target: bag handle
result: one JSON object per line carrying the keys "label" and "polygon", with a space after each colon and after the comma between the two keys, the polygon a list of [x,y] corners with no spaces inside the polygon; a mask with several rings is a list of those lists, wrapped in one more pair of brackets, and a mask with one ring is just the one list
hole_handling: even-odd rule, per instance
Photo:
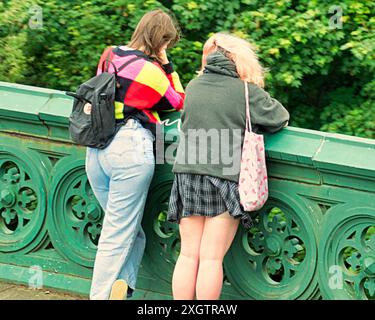
{"label": "bag handle", "polygon": [[103,73],[105,69],[107,73],[108,72],[109,66],[111,63],[114,68],[115,74],[117,77],[117,72],[116,68],[110,59],[111,54],[113,50],[113,49],[109,47],[108,50],[107,56],[106,56],[105,60],[103,60],[101,68],[102,73]]}
{"label": "bag handle", "polygon": [[246,110],[246,130],[250,132],[252,131],[251,123],[250,119],[250,115],[249,96],[248,83],[245,81],[244,80],[245,92]]}
{"label": "bag handle", "polygon": [[65,94],[74,98],[82,102],[84,102],[92,104],[92,102],[81,95],[76,94],[75,92],[71,92],[67,91],[66,93],[65,91]]}

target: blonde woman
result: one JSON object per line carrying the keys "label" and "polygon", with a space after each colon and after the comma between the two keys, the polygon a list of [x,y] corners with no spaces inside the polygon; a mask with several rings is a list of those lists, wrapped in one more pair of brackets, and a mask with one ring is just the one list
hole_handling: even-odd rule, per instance
{"label": "blonde woman", "polygon": [[[181,250],[175,268],[172,281],[173,299],[203,299],[214,300],[220,298],[223,278],[223,258],[230,247],[236,233],[240,220],[246,229],[253,225],[249,212],[245,212],[239,202],[238,181],[246,114],[245,105],[244,81],[248,82],[250,105],[250,114],[253,131],[276,132],[288,124],[289,114],[282,104],[273,98],[264,90],[264,72],[250,44],[246,41],[228,34],[219,33],[212,36],[204,45],[201,70],[198,77],[187,85],[183,114],[182,112],[180,140],[173,169],[175,179],[172,187],[168,213],[168,221],[179,223],[181,242]],[[204,132],[208,138],[203,144]],[[227,151],[232,156],[224,157]],[[229,139],[222,138],[227,134]]]}

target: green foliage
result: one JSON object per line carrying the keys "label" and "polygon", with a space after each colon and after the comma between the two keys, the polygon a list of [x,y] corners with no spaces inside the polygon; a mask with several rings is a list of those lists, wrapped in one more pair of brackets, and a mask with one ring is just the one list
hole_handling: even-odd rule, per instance
{"label": "green foliage", "polygon": [[[331,104],[324,109],[325,112],[329,114],[330,113],[334,115],[335,120],[323,125],[321,129],[322,131],[335,132],[339,132],[345,134],[375,139],[375,105],[372,101],[367,101],[358,107],[352,108],[352,106],[344,104],[340,105]],[[340,110],[341,116],[336,115],[337,110]],[[342,112],[343,110],[347,110],[346,114]]]}
{"label": "green foliage", "polygon": [[115,1],[109,6],[107,1],[98,0],[92,1],[68,1],[54,0],[44,1],[38,0],[43,9],[44,23],[42,32],[30,32],[30,39],[34,45],[30,54],[37,57],[36,62],[28,71],[28,78],[39,85],[62,89],[72,89],[84,79],[90,78],[94,74],[100,56],[105,47],[114,44],[126,43],[130,37],[134,27],[145,12],[162,6],[156,1],[151,0],[145,1]]}
{"label": "green foliage", "polygon": [[[179,73],[182,82],[186,84],[187,83],[194,78],[195,74],[201,67],[201,57],[203,46],[201,42],[197,41],[188,41],[187,39],[183,38],[176,47],[171,49],[171,54],[173,57],[173,61],[175,61],[176,68]],[[189,72],[184,72],[185,70],[189,70]]]}
{"label": "green foliage", "polygon": [[240,1],[231,1],[215,0],[205,1],[199,0],[195,1],[185,0],[175,0],[171,7],[174,13],[178,16],[178,20],[182,27],[182,30],[188,35],[190,39],[206,40],[207,32],[221,31],[229,22],[234,20],[236,14],[240,8]]}
{"label": "green foliage", "polygon": [[20,82],[24,80],[24,71],[28,63],[32,63],[33,57],[26,57],[23,51],[27,44],[27,33],[28,9],[31,5],[31,1],[27,0],[21,2],[14,0],[1,2],[0,5],[0,75],[0,81]]}
{"label": "green foliage", "polygon": [[[375,138],[375,46],[374,19],[375,3],[371,0],[343,0],[339,2],[343,14],[340,27],[331,3],[317,0],[168,0],[117,0],[110,2],[102,0],[65,1],[61,0],[25,0],[21,2],[14,0],[7,0],[0,3],[0,80],[61,89],[73,89],[80,83],[94,74],[100,54],[107,45],[127,43],[140,17],[146,12],[155,8],[169,9],[180,23],[183,39],[169,54],[185,85],[194,77],[201,64],[201,52],[204,43],[212,32],[228,31],[248,40],[256,46],[260,60],[269,71],[266,77],[267,90],[286,105],[291,114],[290,125],[320,130]],[[39,4],[43,10],[43,29],[28,28],[29,9],[32,4]]]}

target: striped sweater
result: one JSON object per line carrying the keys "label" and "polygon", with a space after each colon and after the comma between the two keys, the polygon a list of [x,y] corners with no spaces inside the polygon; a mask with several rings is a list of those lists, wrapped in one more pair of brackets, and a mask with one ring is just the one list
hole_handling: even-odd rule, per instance
{"label": "striped sweater", "polygon": [[[115,115],[116,121],[122,121],[131,118],[137,118],[146,129],[150,129],[153,134],[156,135],[156,125],[160,124],[159,112],[177,111],[182,109],[185,94],[178,75],[173,69],[172,63],[161,66],[158,62],[154,61],[141,51],[129,49],[126,47],[109,47],[103,53],[100,59],[97,70],[97,76],[102,72],[102,65],[109,53],[109,58],[117,69],[126,62],[136,57],[140,58],[132,62],[118,73],[118,82],[121,86],[116,90],[115,103]],[[114,67],[110,64],[108,72],[114,73]]]}

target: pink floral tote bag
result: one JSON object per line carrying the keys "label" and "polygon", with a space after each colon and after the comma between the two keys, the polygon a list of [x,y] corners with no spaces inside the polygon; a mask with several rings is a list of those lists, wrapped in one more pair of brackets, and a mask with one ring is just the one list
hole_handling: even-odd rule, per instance
{"label": "pink floral tote bag", "polygon": [[252,132],[250,117],[249,104],[248,83],[244,81],[245,88],[246,110],[246,127],[242,149],[239,182],[239,186],[240,202],[245,211],[255,211],[263,207],[268,197],[268,182],[265,157],[265,152],[263,136]]}

